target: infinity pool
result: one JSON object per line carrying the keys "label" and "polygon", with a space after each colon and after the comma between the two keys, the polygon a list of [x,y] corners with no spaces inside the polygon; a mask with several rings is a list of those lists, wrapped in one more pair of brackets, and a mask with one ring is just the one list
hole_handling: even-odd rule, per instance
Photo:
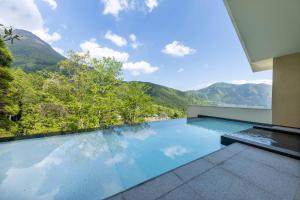
{"label": "infinity pool", "polygon": [[31,139],[4,143],[0,143],[0,199],[6,200],[45,199],[101,199],[107,197],[174,168],[217,150],[221,148],[220,135],[232,133],[250,128],[252,124],[210,118],[192,119],[180,119],[143,124],[135,126],[125,126],[79,134]]}

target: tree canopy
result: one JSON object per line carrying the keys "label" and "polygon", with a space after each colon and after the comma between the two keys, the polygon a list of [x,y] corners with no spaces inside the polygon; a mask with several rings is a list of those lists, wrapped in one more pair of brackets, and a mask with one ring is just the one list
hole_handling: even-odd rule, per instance
{"label": "tree canopy", "polygon": [[167,116],[170,112],[175,118],[181,115],[172,109],[156,105],[150,96],[146,94],[148,88],[141,83],[133,82],[129,83],[122,80],[122,63],[110,58],[97,59],[93,59],[87,54],[81,54],[70,52],[69,57],[58,64],[60,70],[56,72],[45,71],[47,70],[31,73],[27,73],[20,69],[9,69],[12,79],[10,79],[9,86],[5,96],[11,103],[6,105],[6,112],[4,118],[9,122],[7,127],[1,125],[1,130],[2,136],[9,135],[18,135],[54,132],[101,127],[107,127],[122,124],[131,124],[144,122],[147,118],[158,115]]}

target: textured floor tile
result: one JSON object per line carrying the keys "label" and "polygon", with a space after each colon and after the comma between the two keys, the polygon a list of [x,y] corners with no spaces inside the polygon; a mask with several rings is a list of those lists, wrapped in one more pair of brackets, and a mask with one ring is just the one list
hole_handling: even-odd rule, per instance
{"label": "textured floor tile", "polygon": [[297,190],[297,187],[300,182],[300,179],[286,173],[282,173],[272,168],[255,161],[247,159],[241,156],[236,156],[219,165],[223,168],[227,170],[236,175],[241,177],[247,181],[252,183],[258,187],[275,195],[283,199],[293,199],[294,196]]}
{"label": "textured floor tile", "polygon": [[234,143],[224,148],[226,149],[226,150],[234,153],[238,153],[242,151],[247,149],[248,146],[240,143],[235,142],[237,143]]}
{"label": "textured floor tile", "polygon": [[181,178],[185,181],[189,180],[192,178],[197,176],[206,171],[214,166],[214,165],[206,160],[202,159],[198,159],[200,160],[197,160],[181,167],[173,171],[175,173]]}
{"label": "textured floor tile", "polygon": [[218,199],[227,200],[239,200],[243,199],[248,200],[280,200],[271,194],[264,191],[258,188],[254,185],[242,179],[219,167],[216,167],[188,182],[189,187],[190,186],[205,199],[214,200],[220,200]]}
{"label": "textured floor tile", "polygon": [[183,183],[175,174],[170,172],[170,173],[165,174],[149,181],[130,190],[123,193],[123,197],[127,200],[135,200],[139,199],[148,200],[153,200],[170,191],[177,187]]}
{"label": "textured floor tile", "polygon": [[158,199],[161,200],[204,200],[203,198],[199,196],[196,192],[191,189],[188,185],[185,184],[165,195]]}
{"label": "textured floor tile", "polygon": [[218,164],[228,159],[234,155],[236,153],[229,151],[227,151],[226,148],[225,148],[208,155],[203,158],[209,161],[214,164]]}
{"label": "textured floor tile", "polygon": [[257,161],[276,169],[276,170],[290,174],[296,176],[300,178],[300,161],[295,159],[294,159],[284,156],[266,151],[251,147],[249,148],[248,148],[244,151],[240,153],[240,155],[254,161]]}
{"label": "textured floor tile", "polygon": [[300,200],[300,185],[299,183],[298,189],[295,195],[294,200]]}

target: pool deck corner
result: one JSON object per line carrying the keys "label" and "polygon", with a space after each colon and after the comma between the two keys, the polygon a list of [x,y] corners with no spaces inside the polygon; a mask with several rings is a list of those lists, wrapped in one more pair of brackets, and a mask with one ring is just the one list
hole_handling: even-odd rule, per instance
{"label": "pool deck corner", "polygon": [[238,143],[234,143],[215,152],[179,167],[124,191],[106,199],[109,200],[138,200],[136,199],[151,200],[157,199],[162,200],[182,200],[180,199],[194,200],[198,199],[207,200],[221,199],[226,200],[244,199],[263,200],[277,199],[300,200],[300,161],[292,158],[287,157],[243,144]]}

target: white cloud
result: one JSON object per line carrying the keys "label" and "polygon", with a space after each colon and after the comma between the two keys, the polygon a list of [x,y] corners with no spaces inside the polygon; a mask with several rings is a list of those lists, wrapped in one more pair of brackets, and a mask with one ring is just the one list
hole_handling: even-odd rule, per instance
{"label": "white cloud", "polygon": [[56,47],[52,47],[55,51],[62,55],[64,55],[64,50],[60,48]]}
{"label": "white cloud", "polygon": [[126,62],[127,61],[129,57],[128,53],[124,52],[119,52],[106,47],[102,47],[95,41],[97,40],[93,38],[80,44],[80,47],[83,52],[89,52],[91,57],[100,59],[104,57],[107,57],[114,58],[118,61],[122,62]]}
{"label": "white cloud", "polygon": [[153,66],[147,62],[143,61],[141,61],[139,62],[131,63],[133,62],[124,63],[123,65],[123,69],[126,70],[130,71],[131,74],[135,76],[137,76],[141,74],[150,74],[158,70],[159,68],[155,66]]}
{"label": "white cloud", "polygon": [[[157,7],[158,7],[158,0],[99,0],[103,3],[104,7],[103,12],[101,12],[105,15],[109,15],[107,14],[113,15],[113,16],[118,18],[120,12],[123,11],[127,11],[129,10],[146,12],[150,12]],[[44,0],[46,1],[48,0]]]}
{"label": "white cloud", "polygon": [[172,43],[166,45],[164,49],[162,51],[163,53],[178,57],[182,57],[186,55],[192,54],[196,52],[196,50],[187,46],[184,45],[177,41],[173,41]]}
{"label": "white cloud", "polygon": [[42,0],[45,2],[52,8],[50,9],[54,9],[53,10],[57,8],[57,4],[56,0]]}
{"label": "white cloud", "polygon": [[1,0],[0,13],[0,23],[9,26],[13,26],[14,28],[18,28],[28,30],[32,32],[48,43],[51,43],[61,39],[61,35],[56,32],[50,33],[49,29],[45,25],[44,21],[40,12],[37,6],[33,0]]}
{"label": "white cloud", "polygon": [[185,70],[182,68],[180,68],[176,71],[179,73],[183,72]]}
{"label": "white cloud", "polygon": [[62,163],[62,159],[61,159],[50,154],[50,155],[46,157],[42,160],[34,165],[34,167],[41,168],[46,167],[50,167],[52,165],[60,165]]}
{"label": "white cloud", "polygon": [[112,42],[116,45],[120,47],[128,45],[127,44],[127,40],[124,38],[118,35],[113,33],[109,30],[108,30],[105,35],[106,36],[104,37]]}
{"label": "white cloud", "polygon": [[260,80],[235,80],[231,81],[231,83],[236,84],[245,84],[249,83],[256,84],[260,84],[262,83],[271,85],[272,84],[272,80],[270,79],[264,79]]}
{"label": "white cloud", "polygon": [[136,35],[135,34],[131,34],[129,37],[132,42],[135,42],[136,40]]}
{"label": "white cloud", "polygon": [[179,145],[175,145],[173,146],[167,147],[161,150],[166,156],[172,158],[170,159],[175,159],[176,157],[181,156],[190,152],[191,151],[186,148]]}
{"label": "white cloud", "polygon": [[126,139],[135,139],[143,141],[152,136],[157,134],[154,130],[150,129],[140,129],[142,130],[134,131],[131,130],[127,131],[123,131],[122,134]]}
{"label": "white cloud", "polygon": [[159,6],[158,5],[158,1],[156,0],[146,0],[146,2],[145,2],[147,7],[148,7],[150,13],[155,7]]}
{"label": "white cloud", "polygon": [[130,34],[129,38],[130,38],[132,48],[136,49],[137,48],[142,45],[137,41],[137,38],[135,34]]}
{"label": "white cloud", "polygon": [[129,4],[128,5],[128,0],[101,0],[104,5],[103,15],[104,14],[105,15],[110,14],[116,17],[118,16],[119,12],[128,8]]}
{"label": "white cloud", "polygon": [[43,40],[51,44],[56,41],[60,40],[61,39],[61,35],[59,33],[55,32],[51,34],[49,33],[49,29],[47,28],[43,29],[41,29],[33,31],[33,33],[37,35]]}
{"label": "white cloud", "polygon": [[111,166],[115,165],[127,159],[125,158],[128,157],[124,154],[117,154],[107,160],[105,162],[106,165]]}

